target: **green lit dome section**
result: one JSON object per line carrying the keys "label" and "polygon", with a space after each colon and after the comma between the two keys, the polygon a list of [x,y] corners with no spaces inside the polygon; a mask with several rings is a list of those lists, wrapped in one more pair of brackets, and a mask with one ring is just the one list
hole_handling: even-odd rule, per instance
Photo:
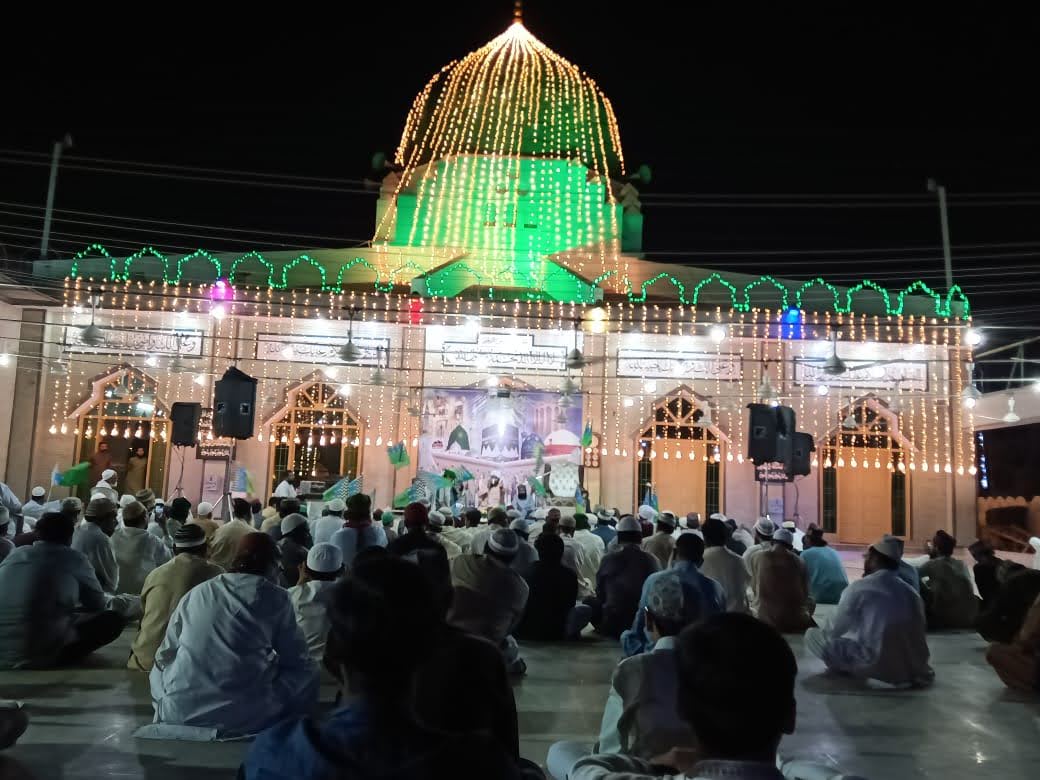
{"label": "green lit dome section", "polygon": [[462,154],[516,156],[577,161],[594,174],[618,177],[625,171],[617,122],[610,102],[591,78],[536,39],[520,22],[515,22],[501,35],[461,60],[449,64],[431,79],[413,103],[396,155],[397,164],[413,168],[435,160]]}
{"label": "green lit dome section", "polygon": [[535,38],[518,20],[497,38],[438,72],[413,101],[395,158],[399,171],[384,180],[373,243],[388,266],[405,260],[425,265],[419,254],[406,248],[422,249],[425,257],[465,264],[472,278],[434,284],[432,288],[455,294],[473,284],[538,292],[558,283],[560,274],[576,276],[567,284],[579,286],[610,271],[615,282],[625,273],[620,260],[624,214],[615,194],[616,180],[625,170],[617,122],[611,104],[593,80]]}

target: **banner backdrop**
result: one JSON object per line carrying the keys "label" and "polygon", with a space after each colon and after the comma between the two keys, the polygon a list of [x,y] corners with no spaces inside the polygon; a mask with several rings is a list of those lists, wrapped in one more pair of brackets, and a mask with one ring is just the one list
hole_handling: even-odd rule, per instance
{"label": "banner backdrop", "polygon": [[464,485],[465,495],[458,498],[471,505],[488,506],[511,503],[525,498],[516,491],[539,468],[538,455],[541,449],[541,473],[550,472],[543,481],[552,493],[572,496],[577,485],[578,466],[581,462],[581,436],[583,428],[581,396],[571,397],[569,406],[560,407],[561,395],[549,392],[513,390],[499,397],[484,388],[425,388],[422,401],[422,433],[419,446],[419,471],[442,473],[445,469],[468,470],[475,478]]}

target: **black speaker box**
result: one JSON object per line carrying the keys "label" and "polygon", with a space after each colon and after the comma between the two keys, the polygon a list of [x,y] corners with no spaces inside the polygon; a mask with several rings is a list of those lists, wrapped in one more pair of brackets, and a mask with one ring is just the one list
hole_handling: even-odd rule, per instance
{"label": "black speaker box", "polygon": [[170,409],[171,433],[171,443],[175,446],[195,446],[198,429],[202,413],[201,403],[175,402]]}
{"label": "black speaker box", "polygon": [[775,461],[787,465],[791,463],[796,424],[796,417],[793,408],[786,406],[779,406],[774,409],[777,416]]}
{"label": "black speaker box", "polygon": [[253,436],[255,408],[257,388],[257,380],[234,367],[230,367],[214,385],[213,430],[215,436],[238,439],[248,439]]}
{"label": "black speaker box", "polygon": [[811,473],[811,455],[815,450],[815,444],[812,435],[804,432],[796,432],[793,434],[791,459],[787,469],[789,479],[798,475],[807,476]]}
{"label": "black speaker box", "polygon": [[789,464],[791,457],[793,436],[796,424],[795,412],[791,407],[752,403],[747,405],[750,411],[748,449],[748,457],[756,465],[774,462]]}

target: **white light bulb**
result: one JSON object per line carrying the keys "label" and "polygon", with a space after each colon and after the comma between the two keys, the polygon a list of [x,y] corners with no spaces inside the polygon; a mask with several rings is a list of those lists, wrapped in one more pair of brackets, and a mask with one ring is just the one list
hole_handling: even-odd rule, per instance
{"label": "white light bulb", "polygon": [[716,344],[720,344],[727,336],[727,331],[725,327],[721,325],[714,325],[710,328],[709,335],[712,341]]}
{"label": "white light bulb", "polygon": [[816,392],[818,396],[825,396],[829,394],[829,386],[824,384],[816,386]]}
{"label": "white light bulb", "polygon": [[225,307],[221,304],[214,304],[210,310],[210,315],[215,319],[219,321],[224,319],[227,314]]}
{"label": "white light bulb", "polygon": [[644,391],[648,393],[655,392],[657,388],[657,384],[655,380],[647,380],[644,384]]}
{"label": "white light bulb", "polygon": [[152,367],[156,367],[158,364],[158,359],[155,355],[150,355],[144,361],[147,366]]}
{"label": "white light bulb", "polygon": [[965,333],[965,342],[968,346],[973,347],[978,346],[982,341],[982,333],[978,330],[974,328],[969,328]]}
{"label": "white light bulb", "polygon": [[[629,397],[624,397],[622,403],[623,407],[629,408],[633,406],[635,402],[633,398]],[[1040,388],[1038,388],[1038,392],[1040,392]]]}

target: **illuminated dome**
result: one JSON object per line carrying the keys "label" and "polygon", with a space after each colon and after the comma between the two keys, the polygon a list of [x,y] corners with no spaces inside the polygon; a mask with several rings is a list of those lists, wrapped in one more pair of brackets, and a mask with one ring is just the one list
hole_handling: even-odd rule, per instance
{"label": "illuminated dome", "polygon": [[597,174],[617,177],[625,171],[617,123],[611,104],[592,79],[540,42],[517,20],[505,32],[464,58],[450,63],[431,79],[413,103],[396,155],[396,163],[410,170],[435,160],[467,154],[575,160]]}

